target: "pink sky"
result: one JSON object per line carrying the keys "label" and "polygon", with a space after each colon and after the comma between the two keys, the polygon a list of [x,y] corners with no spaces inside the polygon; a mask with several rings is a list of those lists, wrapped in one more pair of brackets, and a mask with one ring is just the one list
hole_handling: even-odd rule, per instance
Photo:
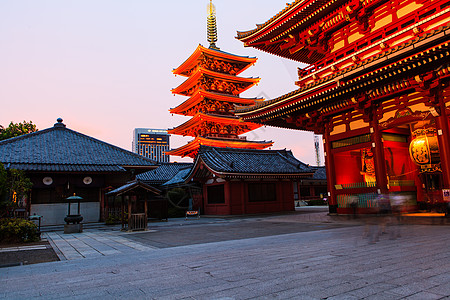
{"label": "pink sky", "polygon": [[[131,151],[132,134],[133,128],[173,128],[186,121],[188,117],[169,114],[168,109],[176,106],[187,98],[180,96],[173,96],[170,90],[180,84],[186,78],[174,76],[171,71],[187,59],[199,44],[206,46],[206,7],[209,1],[205,0],[188,1],[184,0],[162,1],[136,0],[2,0],[0,4],[0,95],[1,102],[0,125],[7,126],[10,122],[33,121],[39,129],[51,128],[58,117],[63,118],[67,127]],[[298,63],[279,58],[251,48],[245,48],[241,42],[235,39],[237,29],[243,31],[255,28],[255,24],[264,22],[284,8],[287,1],[261,0],[215,0],[219,38],[217,45],[224,51],[239,55],[258,57],[256,65],[244,72],[241,76],[262,78],[260,84],[243,93],[241,97],[257,97],[274,98],[296,89]],[[306,163],[316,165],[312,133],[268,127],[245,134],[251,140],[271,140],[275,142],[273,149],[291,149],[296,157]],[[171,147],[176,148],[188,142],[191,138],[171,135]],[[172,157],[171,161],[190,161],[177,157]]]}

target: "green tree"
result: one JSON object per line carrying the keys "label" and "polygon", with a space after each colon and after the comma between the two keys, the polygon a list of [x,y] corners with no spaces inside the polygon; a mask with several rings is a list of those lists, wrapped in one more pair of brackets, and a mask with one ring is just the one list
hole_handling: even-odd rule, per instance
{"label": "green tree", "polygon": [[9,200],[8,186],[9,186],[8,178],[8,174],[3,165],[3,164],[0,163],[0,218],[5,217],[10,209],[11,203]]}
{"label": "green tree", "polygon": [[21,199],[28,196],[28,194],[31,189],[33,184],[30,179],[26,176],[24,171],[22,170],[10,169],[9,180],[9,192],[10,198],[15,206],[17,206]]}
{"label": "green tree", "polygon": [[8,184],[7,181],[8,179],[7,172],[4,167],[3,164],[0,163],[0,202],[2,202],[6,199],[7,195],[7,188]]}
{"label": "green tree", "polygon": [[4,217],[7,216],[8,212],[18,208],[22,200],[28,197],[30,191],[33,185],[30,179],[26,176],[24,171],[20,170],[12,169],[7,172],[4,168],[2,164],[0,167],[0,217]]}
{"label": "green tree", "polygon": [[0,140],[3,140],[34,132],[37,131],[36,125],[32,123],[32,121],[26,122],[28,121],[25,121],[17,123],[10,122],[9,126],[5,128],[1,125],[0,126]]}

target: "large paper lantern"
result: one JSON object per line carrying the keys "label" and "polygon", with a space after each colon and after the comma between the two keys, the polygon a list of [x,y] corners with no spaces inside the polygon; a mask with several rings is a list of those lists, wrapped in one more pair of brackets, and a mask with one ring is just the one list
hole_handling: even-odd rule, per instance
{"label": "large paper lantern", "polygon": [[418,165],[422,166],[436,164],[440,163],[440,157],[437,137],[436,132],[434,128],[429,128],[427,129],[419,129],[415,131],[412,135],[413,139],[410,144],[409,149],[410,156],[413,161]]}

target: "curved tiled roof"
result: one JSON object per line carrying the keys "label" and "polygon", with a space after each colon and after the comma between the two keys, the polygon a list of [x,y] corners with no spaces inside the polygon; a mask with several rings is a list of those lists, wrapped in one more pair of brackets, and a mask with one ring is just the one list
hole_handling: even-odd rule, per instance
{"label": "curved tiled roof", "polygon": [[316,167],[315,170],[314,174],[312,178],[315,179],[322,180],[326,180],[326,169],[323,165],[322,167]]}
{"label": "curved tiled roof", "polygon": [[154,183],[158,184],[166,182],[170,180],[181,170],[186,169],[190,169],[193,165],[193,163],[164,163],[154,170],[148,171],[144,173],[140,174],[136,176],[138,179],[143,181],[147,183]]}
{"label": "curved tiled roof", "polygon": [[256,28],[250,30],[244,31],[238,31],[237,34],[237,38],[240,39],[244,38],[250,35],[267,26],[271,23],[276,20],[284,14],[296,4],[300,2],[302,2],[305,0],[295,0],[294,2],[290,3],[286,3],[286,7],[278,13],[262,24],[256,24]]}
{"label": "curved tiled roof", "polygon": [[[349,67],[322,78],[288,93],[273,99],[257,102],[255,105],[246,107],[239,107],[236,111],[236,115],[241,116],[251,113],[256,110],[263,108],[264,109],[268,106],[273,104],[278,106],[286,100],[294,97],[301,93],[308,92],[313,89],[322,85],[332,82],[337,79],[355,71],[356,70],[372,63],[388,57],[392,57],[396,54],[411,46],[415,46],[416,44],[423,43],[426,39],[437,35],[450,29],[450,24],[446,24],[427,33],[418,36],[408,41],[394,47],[388,49],[367,59],[354,64]],[[347,83],[342,81],[340,88],[345,88],[347,84],[352,84],[353,80]],[[338,88],[332,88],[327,91],[329,94]],[[384,66],[383,70],[392,67],[390,66]],[[361,80],[360,78],[354,80]]]}
{"label": "curved tiled roof", "polygon": [[171,179],[163,184],[162,183],[162,187],[167,188],[171,186],[181,185],[184,184],[186,179],[190,172],[192,167],[192,163],[191,166],[191,167],[186,168],[181,170]]}
{"label": "curved tiled roof", "polygon": [[144,183],[139,180],[133,180],[120,187],[113,190],[107,193],[106,194],[106,195],[111,196],[118,196],[136,188],[141,188],[154,193],[155,194],[160,195],[161,191],[160,190],[153,187]]}
{"label": "curved tiled roof", "polygon": [[287,150],[258,150],[248,149],[226,148],[211,147],[201,146],[199,152],[197,161],[199,158],[206,164],[208,168],[217,173],[262,175],[297,175],[315,172],[312,168],[298,160],[294,157],[291,151]]}
{"label": "curved tiled roof", "polygon": [[151,167],[155,165],[155,161],[149,159],[118,147],[66,128],[64,124],[59,121],[54,127],[28,134],[6,140],[0,141],[0,160],[6,167],[22,169],[24,170],[65,172],[92,171],[97,172],[124,171],[124,167]]}

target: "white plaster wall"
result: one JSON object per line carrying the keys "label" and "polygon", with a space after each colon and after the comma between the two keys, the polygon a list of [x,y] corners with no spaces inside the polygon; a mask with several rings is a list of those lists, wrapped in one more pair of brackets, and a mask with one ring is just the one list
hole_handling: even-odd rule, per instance
{"label": "white plaster wall", "polygon": [[[41,225],[58,225],[65,224],[64,219],[68,212],[68,203],[58,203],[54,204],[31,204],[31,215],[36,214],[44,217],[41,220]],[[81,204],[80,209],[80,213],[83,217],[82,223],[95,222],[99,222],[100,212],[100,202],[85,202]],[[77,214],[77,204],[71,204],[71,214]]]}

